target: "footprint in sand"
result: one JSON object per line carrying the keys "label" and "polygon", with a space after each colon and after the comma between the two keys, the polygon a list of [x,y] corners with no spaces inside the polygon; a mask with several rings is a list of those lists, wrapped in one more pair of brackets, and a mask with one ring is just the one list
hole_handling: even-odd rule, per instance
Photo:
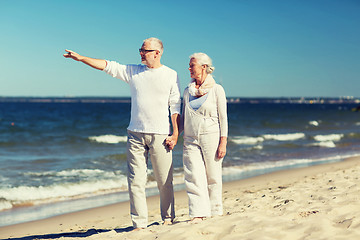
{"label": "footprint in sand", "polygon": [[336,222],[334,226],[336,227],[343,228],[349,228],[351,225],[353,221],[353,218],[349,219],[342,220],[338,222]]}

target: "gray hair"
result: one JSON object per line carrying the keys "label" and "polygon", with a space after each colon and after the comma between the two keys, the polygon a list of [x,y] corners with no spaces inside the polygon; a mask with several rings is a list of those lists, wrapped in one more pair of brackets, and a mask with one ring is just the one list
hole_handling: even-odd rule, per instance
{"label": "gray hair", "polygon": [[207,54],[203,53],[194,53],[188,58],[192,59],[196,59],[197,63],[198,63],[202,66],[205,65],[207,66],[206,71],[208,74],[212,74],[212,73],[215,69],[215,68],[212,64],[212,60]]}
{"label": "gray hair", "polygon": [[148,42],[150,42],[151,45],[154,50],[158,50],[162,56],[163,51],[164,50],[162,41],[157,38],[153,37],[146,39],[143,41],[143,43]]}

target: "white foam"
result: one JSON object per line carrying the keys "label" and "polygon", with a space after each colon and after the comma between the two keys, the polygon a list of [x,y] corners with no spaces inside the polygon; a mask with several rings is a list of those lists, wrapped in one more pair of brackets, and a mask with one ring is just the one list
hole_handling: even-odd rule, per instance
{"label": "white foam", "polygon": [[241,174],[247,172],[255,171],[260,170],[268,170],[282,168],[289,168],[296,165],[310,165],[315,163],[319,163],[335,161],[339,161],[348,158],[352,157],[359,156],[359,154],[347,154],[345,155],[336,155],[322,158],[314,159],[290,159],[279,161],[268,161],[262,162],[252,163],[236,166],[227,167],[223,167],[223,175],[232,175]]}
{"label": "white foam", "polygon": [[29,172],[25,173],[26,175],[38,177],[67,177],[72,177],[93,178],[97,178],[101,179],[115,177],[121,174],[121,172],[117,171],[106,171],[98,169],[72,169],[70,170],[65,170],[57,172],[58,171],[54,171],[34,172]]}
{"label": "white foam", "polygon": [[314,120],[315,121],[309,121],[309,125],[315,126],[319,126],[319,122]]}
{"label": "white foam", "polygon": [[223,169],[223,174],[226,175],[231,175],[260,170],[272,169],[274,168],[289,167],[298,164],[306,164],[312,161],[311,159],[288,159],[290,160],[278,161],[270,161],[254,163],[247,164],[239,166],[225,167]]}
{"label": "white foam", "polygon": [[[56,177],[61,177],[61,179],[71,179],[76,176],[81,178],[84,182],[66,182],[62,181],[49,186],[32,186],[4,187],[0,188],[0,210],[10,209],[16,206],[27,204],[33,204],[35,205],[45,203],[57,202],[72,199],[77,199],[111,193],[127,191],[127,177],[121,174],[121,171],[106,171],[98,169],[74,169],[70,170],[65,170],[58,172],[54,171],[42,172],[30,172],[26,174],[39,177],[47,176]],[[148,181],[146,187],[149,188],[156,188],[156,181]],[[181,182],[182,177],[178,177],[177,183]],[[153,170],[147,170],[151,173]]]}
{"label": "white foam", "polygon": [[119,136],[113,135],[107,134],[109,135],[93,136],[89,137],[89,140],[101,143],[116,144],[122,142],[127,142],[127,136]]}
{"label": "white foam", "polygon": [[261,137],[257,137],[241,136],[235,136],[237,137],[232,137],[231,140],[233,142],[240,145],[254,145],[260,142],[263,142],[264,140],[265,139]]}
{"label": "white foam", "polygon": [[262,136],[267,140],[287,141],[292,141],[304,138],[305,136],[305,134],[303,133],[290,133],[288,134],[266,134]]}
{"label": "white foam", "polygon": [[315,140],[320,142],[335,141],[340,141],[342,137],[343,139],[344,134],[332,134],[328,135],[318,135],[314,136],[314,138]]}
{"label": "white foam", "polygon": [[332,141],[321,141],[323,142],[318,142],[310,144],[310,146],[317,146],[321,147],[334,148],[336,147],[336,144]]}
{"label": "white foam", "polygon": [[12,203],[3,199],[0,199],[0,211],[10,209],[14,206],[11,204]]}
{"label": "white foam", "polygon": [[71,177],[72,176],[81,176],[88,177],[95,176],[93,177],[100,176],[109,175],[113,176],[115,175],[114,172],[106,172],[102,170],[98,169],[73,169],[71,170],[64,170],[59,172],[58,171],[56,175],[65,177],[67,176]]}
{"label": "white foam", "polygon": [[117,178],[106,180],[94,180],[85,182],[77,183],[62,183],[61,185],[43,186],[33,187],[35,186],[21,186],[13,188],[0,188],[0,196],[8,202],[11,202],[13,205],[29,202],[35,203],[54,202],[67,199],[74,197],[86,197],[95,195],[99,194],[126,190],[127,188],[126,176],[117,176]]}
{"label": "white foam", "polygon": [[263,148],[263,146],[261,145],[257,145],[253,147],[253,149],[262,150]]}

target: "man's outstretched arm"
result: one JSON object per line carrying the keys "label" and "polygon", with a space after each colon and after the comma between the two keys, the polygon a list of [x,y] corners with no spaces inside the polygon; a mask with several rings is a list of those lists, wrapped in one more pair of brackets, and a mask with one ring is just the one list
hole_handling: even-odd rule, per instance
{"label": "man's outstretched arm", "polygon": [[100,59],[96,59],[88,57],[82,56],[79,54],[73,51],[65,49],[67,50],[65,50],[67,53],[63,55],[66,58],[71,58],[77,61],[83,62],[84,63],[92,67],[93,68],[100,70],[104,70],[107,64],[105,60]]}

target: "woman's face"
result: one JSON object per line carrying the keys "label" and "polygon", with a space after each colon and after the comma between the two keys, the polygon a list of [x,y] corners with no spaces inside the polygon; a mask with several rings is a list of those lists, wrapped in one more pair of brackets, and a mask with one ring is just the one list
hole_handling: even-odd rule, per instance
{"label": "woman's face", "polygon": [[188,68],[190,72],[191,78],[193,78],[197,80],[201,80],[202,72],[204,68],[204,67],[199,64],[195,58],[191,58],[189,64],[189,68]]}

